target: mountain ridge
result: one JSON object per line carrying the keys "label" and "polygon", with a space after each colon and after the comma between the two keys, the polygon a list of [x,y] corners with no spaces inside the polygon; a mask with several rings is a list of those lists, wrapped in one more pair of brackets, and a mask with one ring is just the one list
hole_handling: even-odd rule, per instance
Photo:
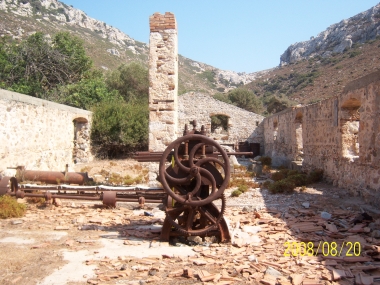
{"label": "mountain ridge", "polygon": [[[283,108],[299,104],[309,104],[338,94],[347,83],[380,68],[379,59],[379,50],[380,20],[380,3],[373,7],[348,19],[332,25],[310,40],[290,45],[280,57],[279,65],[271,69],[250,73],[222,70],[201,62],[179,55],[179,95],[192,91],[213,95],[217,93],[224,93],[237,87],[242,87],[252,90],[264,103],[263,115],[279,111]],[[56,0],[0,0],[0,15],[3,20],[0,24],[0,36],[8,35],[14,39],[19,40],[37,31],[41,31],[49,36],[60,31],[68,31],[84,40],[86,52],[93,59],[95,67],[110,70],[116,69],[122,63],[137,61],[147,66],[149,53],[149,45],[133,39],[118,29],[98,20],[91,18],[84,12]]]}
{"label": "mountain ridge", "polygon": [[299,42],[290,45],[280,57],[280,66],[295,62],[304,59],[308,59],[317,56],[327,57],[332,55],[334,53],[341,53],[346,50],[351,48],[355,43],[363,43],[367,41],[376,39],[376,37],[380,35],[380,3],[367,10],[351,17],[347,19],[342,20],[338,23],[332,24],[325,30],[321,32],[316,36],[307,41]]}
{"label": "mountain ridge", "polygon": [[[139,61],[146,65],[149,52],[149,45],[135,40],[117,28],[113,27],[102,21],[94,19],[82,11],[57,0],[0,0],[0,10],[8,14],[14,14],[21,18],[33,18],[42,25],[49,25],[56,26],[56,30],[63,29],[67,29],[81,35],[81,37],[86,39],[90,36],[96,36],[108,41],[113,46],[109,46],[103,50],[115,57],[127,61]],[[218,92],[228,90],[237,86],[249,83],[268,71],[262,71],[250,73],[222,70],[204,63],[199,62],[179,55],[180,83],[180,93],[184,93],[190,91],[202,91],[211,94]],[[8,29],[4,24],[0,26],[0,34],[4,35],[6,34],[17,40],[35,31],[36,30],[25,31],[27,25],[16,27],[13,31]],[[95,64],[99,67],[107,70],[115,68],[114,63],[109,66],[102,61],[95,60]],[[190,78],[199,86],[186,82]],[[82,33],[78,33],[79,28]]]}

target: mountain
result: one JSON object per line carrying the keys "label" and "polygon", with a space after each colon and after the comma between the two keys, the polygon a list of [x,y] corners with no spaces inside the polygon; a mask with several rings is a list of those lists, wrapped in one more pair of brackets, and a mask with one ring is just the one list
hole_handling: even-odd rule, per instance
{"label": "mountain", "polygon": [[[347,83],[379,69],[380,65],[380,3],[370,9],[341,22],[332,25],[308,41],[296,43],[289,46],[281,56],[279,66],[268,70],[248,74],[222,70],[206,64],[179,55],[179,95],[191,91],[196,91],[212,95],[218,92],[224,92],[241,86],[251,90],[264,102],[263,114],[272,114],[292,105],[313,103],[339,94]],[[56,0],[0,0],[0,36],[8,35],[16,39],[21,39],[37,31],[52,35],[60,31],[68,31],[83,39],[87,53],[93,60],[96,67],[108,70],[113,70],[121,63],[127,63],[133,61],[138,61],[147,66],[148,62],[148,45],[133,39],[118,29],[88,16],[85,12],[81,11]]]}
{"label": "mountain", "polygon": [[380,3],[366,11],[358,14],[348,19],[332,25],[315,37],[313,37],[308,41],[301,42],[293,44],[287,48],[287,50],[280,56],[280,66],[295,62],[304,59],[312,58],[317,56],[328,57],[335,53],[342,53],[346,50],[352,49],[352,45],[364,43],[377,38],[380,34]]}
{"label": "mountain", "polygon": [[316,102],[340,94],[347,83],[380,69],[380,3],[366,11],[331,26],[308,41],[292,44],[281,56],[279,66],[264,74],[259,78],[245,85],[245,87],[253,91],[264,103],[263,114],[271,114],[282,110],[287,107],[300,104],[304,105]]}
{"label": "mountain", "polygon": [[[138,61],[147,66],[149,50],[148,45],[133,39],[118,29],[98,20],[91,18],[84,12],[56,0],[0,0],[0,36],[8,35],[15,39],[21,39],[37,31],[52,35],[60,31],[68,31],[83,39],[87,53],[94,61],[94,66],[107,70],[113,70],[121,63],[127,63],[133,61]],[[247,74],[221,70],[214,67],[179,55],[179,94],[191,91],[199,91],[210,94],[227,90],[248,83],[262,75],[266,71]]]}

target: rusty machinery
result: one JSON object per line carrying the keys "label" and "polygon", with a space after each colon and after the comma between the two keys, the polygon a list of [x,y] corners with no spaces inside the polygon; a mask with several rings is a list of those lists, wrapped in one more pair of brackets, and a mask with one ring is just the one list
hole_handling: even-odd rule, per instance
{"label": "rusty machinery", "polygon": [[[199,132],[196,128],[196,120],[192,121],[193,129],[191,130],[185,125],[184,135],[171,143],[164,152],[140,152],[134,157],[139,161],[160,161],[158,179],[167,195],[164,204],[166,215],[161,235],[162,240],[169,240],[170,236],[202,236],[211,235],[218,236],[220,241],[225,242],[230,240],[227,224],[223,216],[226,205],[224,191],[228,187],[230,176],[230,168],[229,155],[252,155],[252,152],[238,152],[228,153],[214,140],[206,136],[204,125]],[[215,205],[217,200],[220,206]]]}
{"label": "rusty machinery", "polygon": [[[63,199],[72,199],[83,200],[102,201],[104,205],[111,207],[115,207],[117,202],[137,202],[142,206],[146,203],[161,203],[166,193],[160,188],[137,187],[133,186],[121,187],[117,187],[102,185],[92,186],[83,184],[90,184],[94,180],[88,177],[88,174],[84,172],[68,172],[68,166],[67,164],[65,172],[51,171],[43,171],[27,170],[22,166],[15,167],[16,173],[15,177],[4,177],[0,181],[0,195],[8,194],[17,198],[32,197],[44,198],[48,202],[53,201],[58,198]],[[51,185],[25,184],[28,182],[37,182]],[[74,185],[66,185],[68,184],[76,184]]]}
{"label": "rusty machinery", "polygon": [[[159,171],[158,180],[163,188],[120,187],[100,186],[78,186],[66,185],[48,186],[24,185],[19,189],[18,181],[32,181],[37,180],[55,184],[64,183],[84,184],[91,180],[86,173],[69,173],[66,166],[66,172],[34,171],[27,171],[23,168],[18,167],[16,178],[4,177],[0,182],[0,194],[9,194],[18,198],[29,197],[42,197],[48,200],[58,198],[88,200],[102,200],[105,205],[114,207],[117,201],[124,202],[139,202],[140,206],[146,203],[159,203],[163,202],[166,215],[161,234],[161,240],[168,240],[173,236],[217,236],[222,243],[230,240],[227,224],[223,216],[226,206],[224,192],[228,185],[230,177],[230,171],[229,155],[252,155],[252,152],[227,152],[212,138],[207,137],[203,125],[200,131],[196,131],[196,120],[192,121],[193,129],[189,130],[186,124],[183,136],[172,142],[164,152],[139,152],[133,157],[140,162],[159,162]],[[43,193],[34,193],[38,189]]]}

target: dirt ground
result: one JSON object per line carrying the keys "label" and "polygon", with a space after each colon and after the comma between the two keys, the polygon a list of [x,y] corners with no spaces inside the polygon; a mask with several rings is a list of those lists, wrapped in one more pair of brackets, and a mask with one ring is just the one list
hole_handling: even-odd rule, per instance
{"label": "dirt ground", "polygon": [[100,183],[106,183],[113,176],[119,176],[123,178],[128,177],[135,178],[142,175],[142,179],[141,183],[147,182],[147,176],[148,170],[145,168],[144,163],[140,163],[135,160],[131,159],[124,159],[122,160],[96,160],[90,163],[82,164],[76,164],[72,166],[74,172],[87,172],[89,177],[93,178],[95,182]]}
{"label": "dirt ground", "polygon": [[[170,243],[159,242],[159,234],[165,215],[157,204],[149,204],[143,209],[132,203],[118,203],[116,209],[105,208],[100,203],[64,200],[60,206],[30,204],[23,199],[19,201],[29,205],[25,218],[0,220],[0,284],[72,284],[216,284],[380,284],[380,223],[380,210],[363,202],[360,197],[350,197],[345,190],[323,183],[310,185],[305,191],[296,190],[293,194],[270,194],[266,189],[254,188],[238,197],[230,197],[231,189],[226,190],[227,202],[226,219],[230,227],[231,243],[218,245],[211,237],[204,240],[173,239]],[[128,175],[132,178],[147,174],[137,162],[129,160],[96,162],[86,165],[76,165],[74,170],[88,172],[89,176],[103,182],[114,173],[124,177]],[[300,252],[293,254],[286,246],[286,242],[298,244],[313,242],[315,252],[320,243],[331,246],[334,241],[344,250],[338,254],[319,254],[315,256],[301,256]],[[359,254],[349,258],[350,249],[344,246],[344,242],[360,243],[361,249]],[[321,218],[322,211],[332,215],[328,220]],[[367,214],[367,219],[363,219],[363,213]]]}

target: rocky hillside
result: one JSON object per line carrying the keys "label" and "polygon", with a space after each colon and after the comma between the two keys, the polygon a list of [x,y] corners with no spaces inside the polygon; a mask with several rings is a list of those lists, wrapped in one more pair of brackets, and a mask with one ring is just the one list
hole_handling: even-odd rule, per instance
{"label": "rocky hillside", "polygon": [[[146,65],[148,64],[148,44],[136,41],[118,29],[88,16],[85,12],[74,8],[56,0],[0,0],[0,36],[8,35],[15,39],[21,39],[37,31],[50,35],[60,31],[69,31],[83,39],[89,56],[93,59],[96,67],[111,70],[115,68],[121,63],[127,63],[133,61],[138,61]],[[206,64],[195,61],[179,55],[179,90],[180,94],[190,91],[199,91],[210,94],[225,91],[240,85],[246,84],[259,77],[263,72],[247,74],[221,70]]]}
{"label": "rocky hillside", "polygon": [[346,50],[351,49],[354,44],[359,44],[376,39],[376,37],[380,35],[380,3],[370,9],[354,16],[348,19],[332,25],[315,37],[313,37],[308,41],[301,42],[293,44],[281,55],[280,62],[280,66],[295,62],[304,59],[312,58],[318,56],[329,57],[335,53],[342,53]]}
{"label": "rocky hillside", "polygon": [[245,85],[257,95],[264,103],[263,114],[272,114],[292,105],[313,103],[340,94],[347,83],[372,72],[377,71],[380,67],[380,3],[369,10],[330,26],[327,30],[320,33],[314,38],[308,41],[292,44],[282,55],[279,67],[275,68],[264,74],[260,78]]}
{"label": "rocky hillside", "polygon": [[[179,55],[179,94],[194,91],[210,94],[227,91],[240,86],[245,86],[254,91],[264,104],[262,114],[269,114],[279,111],[288,106],[299,104],[309,104],[335,95],[342,91],[346,83],[380,68],[380,42],[378,38],[380,31],[380,3],[369,10],[335,24],[308,41],[293,44],[281,55],[279,67],[250,74],[221,70],[206,64]],[[148,44],[136,41],[118,29],[88,16],[85,12],[81,11],[56,0],[0,0],[0,36],[9,36],[16,40],[21,39],[37,31],[41,31],[48,35],[52,35],[59,31],[68,31],[83,39],[88,54],[94,61],[95,66],[107,70],[115,69],[120,63],[139,61],[147,66],[148,60]]]}
{"label": "rocky hillside", "polygon": [[265,110],[268,114],[280,111],[285,107],[300,104],[310,104],[337,95],[342,92],[346,84],[356,79],[380,69],[380,39],[374,39],[361,44],[357,43],[352,45],[351,48],[341,53],[332,54],[328,57],[316,56],[309,59],[304,59],[276,68],[263,76],[259,79],[247,84],[246,87],[252,90],[261,98],[265,105]]}

